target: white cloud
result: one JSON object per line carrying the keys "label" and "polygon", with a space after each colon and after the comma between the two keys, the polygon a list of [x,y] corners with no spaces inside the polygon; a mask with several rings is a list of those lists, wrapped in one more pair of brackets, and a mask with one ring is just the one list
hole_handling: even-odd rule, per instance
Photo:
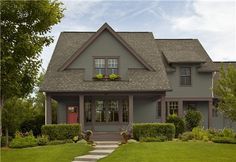
{"label": "white cloud", "polygon": [[204,45],[207,45],[208,52],[211,56],[213,60],[236,60],[236,5],[236,1],[203,1],[195,0],[192,5],[194,14],[190,16],[174,17],[170,17],[170,21],[174,30],[185,32],[198,33],[200,40],[201,38]]}

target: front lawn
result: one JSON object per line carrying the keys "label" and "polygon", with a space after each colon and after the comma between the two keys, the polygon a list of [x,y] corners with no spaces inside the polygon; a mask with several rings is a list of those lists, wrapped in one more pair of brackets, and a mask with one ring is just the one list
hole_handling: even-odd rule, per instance
{"label": "front lawn", "polygon": [[236,155],[235,157],[236,150],[236,145],[230,144],[221,144],[202,142],[176,142],[159,142],[141,143],[137,143],[127,144],[119,147],[116,151],[106,158],[99,161],[100,162],[236,162]]}
{"label": "front lawn", "polygon": [[89,146],[84,144],[67,143],[69,144],[54,145],[42,146],[20,149],[13,149],[5,148],[1,149],[1,161],[4,162],[55,162],[71,162],[75,156],[86,154],[86,153],[93,148]]}

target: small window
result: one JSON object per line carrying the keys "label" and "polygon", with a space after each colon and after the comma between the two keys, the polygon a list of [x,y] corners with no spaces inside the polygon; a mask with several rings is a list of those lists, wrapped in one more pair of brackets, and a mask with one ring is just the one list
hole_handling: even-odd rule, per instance
{"label": "small window", "polygon": [[96,113],[96,122],[105,122],[105,105],[103,100],[97,100],[95,101]]}
{"label": "small window", "polygon": [[176,101],[171,101],[167,103],[168,105],[168,115],[171,115],[176,114],[177,116],[178,112],[178,102]]}
{"label": "small window", "polygon": [[107,110],[108,116],[108,121],[111,122],[118,122],[119,120],[119,107],[118,100],[109,100],[108,103],[108,112]]}
{"label": "small window", "polygon": [[161,116],[161,102],[159,101],[157,105],[157,118],[160,118]]}
{"label": "small window", "polygon": [[183,86],[187,85],[191,85],[191,67],[181,67],[180,70],[180,85],[184,85]]}
{"label": "small window", "polygon": [[118,59],[114,59],[112,58],[113,59],[108,59],[108,75],[113,74],[118,74]]}
{"label": "small window", "polygon": [[111,74],[118,74],[119,72],[118,58],[115,58],[106,57],[102,58],[96,58],[94,59],[94,63],[95,75],[100,74],[104,74],[102,75],[109,76]]}
{"label": "small window", "polygon": [[68,108],[68,112],[71,113],[77,113],[77,108],[79,107],[75,106],[69,106]]}
{"label": "small window", "polygon": [[87,100],[87,102],[86,100],[84,104],[85,110],[85,121],[87,122],[91,122],[92,120],[92,101],[91,100]]}
{"label": "small window", "polygon": [[123,122],[128,122],[129,120],[129,107],[128,100],[122,100],[122,108],[123,112],[122,110],[123,115],[122,113],[123,118]]}
{"label": "small window", "polygon": [[104,74],[105,75],[106,73],[105,66],[106,68],[105,63],[105,59],[101,58],[96,59],[94,60],[95,62],[95,68],[96,74]]}

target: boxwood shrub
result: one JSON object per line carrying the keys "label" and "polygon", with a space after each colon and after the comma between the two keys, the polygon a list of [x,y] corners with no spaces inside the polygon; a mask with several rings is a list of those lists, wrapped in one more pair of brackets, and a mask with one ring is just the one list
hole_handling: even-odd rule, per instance
{"label": "boxwood shrub", "polygon": [[71,139],[75,136],[77,136],[81,134],[81,129],[80,124],[50,124],[48,125],[43,125],[42,128],[42,134],[48,136],[50,140],[62,140]]}
{"label": "boxwood shrub", "polygon": [[139,140],[144,137],[151,137],[166,136],[168,140],[172,140],[174,138],[175,134],[175,128],[174,124],[170,123],[136,123],[138,124],[133,124],[133,135],[134,139]]}

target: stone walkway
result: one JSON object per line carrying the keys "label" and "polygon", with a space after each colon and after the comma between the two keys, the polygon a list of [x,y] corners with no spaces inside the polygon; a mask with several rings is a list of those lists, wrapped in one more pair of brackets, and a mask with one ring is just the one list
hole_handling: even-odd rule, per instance
{"label": "stone walkway", "polygon": [[89,154],[81,156],[75,157],[73,162],[96,162],[98,160],[107,156],[115,150],[119,145],[118,146],[119,142],[117,141],[99,141],[95,142],[96,145],[94,147],[95,149],[89,152]]}

